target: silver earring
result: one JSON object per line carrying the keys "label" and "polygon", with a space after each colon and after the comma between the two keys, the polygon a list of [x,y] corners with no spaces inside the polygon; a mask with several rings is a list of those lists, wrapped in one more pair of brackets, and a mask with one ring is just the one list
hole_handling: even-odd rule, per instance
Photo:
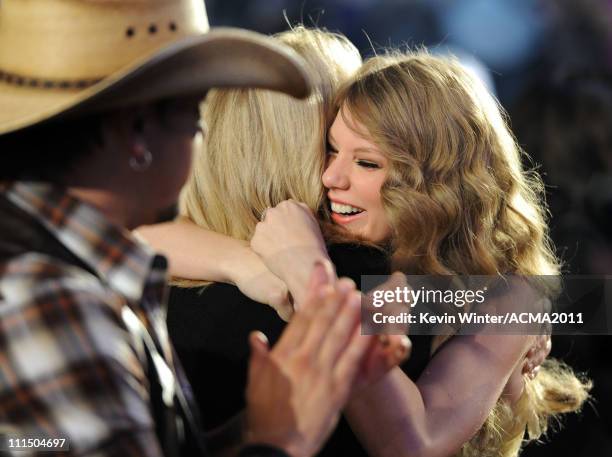
{"label": "silver earring", "polygon": [[151,153],[148,149],[143,149],[141,154],[136,155],[132,155],[129,160],[129,164],[131,169],[136,172],[142,172],[149,168],[153,160],[153,157]]}

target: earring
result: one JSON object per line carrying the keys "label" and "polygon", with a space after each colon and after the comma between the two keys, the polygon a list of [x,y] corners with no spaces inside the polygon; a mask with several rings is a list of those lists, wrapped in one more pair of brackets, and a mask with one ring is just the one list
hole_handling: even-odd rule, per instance
{"label": "earring", "polygon": [[149,168],[153,160],[153,156],[149,150],[144,148],[137,154],[131,155],[129,162],[130,167],[133,171],[138,172],[142,172]]}

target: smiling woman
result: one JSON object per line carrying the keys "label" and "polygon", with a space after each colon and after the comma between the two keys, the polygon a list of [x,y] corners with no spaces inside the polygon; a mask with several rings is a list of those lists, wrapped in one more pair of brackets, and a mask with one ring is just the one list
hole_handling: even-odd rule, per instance
{"label": "smiling woman", "polygon": [[[330,130],[328,160],[323,177],[334,221],[349,233],[389,247],[395,266],[407,274],[448,275],[556,275],[559,268],[548,241],[539,176],[522,169],[519,150],[497,104],[485,88],[453,60],[418,52],[377,57],[365,62],[354,78],[338,92],[336,103],[338,114]],[[452,455],[511,457],[519,454],[525,435],[535,440],[546,430],[549,419],[557,414],[578,410],[588,396],[589,384],[579,380],[569,368],[554,360],[547,360],[535,378],[523,375],[523,360],[533,342],[533,336],[477,335],[433,338],[430,361],[419,379],[411,379],[397,368],[376,385],[354,397],[345,410],[353,428],[362,439],[370,455],[381,456],[412,455],[432,457]],[[250,243],[274,273],[292,285],[291,279],[302,258],[279,255],[304,244],[316,245],[305,237],[300,241],[293,236],[301,221],[285,204],[270,210]],[[293,217],[274,218],[277,211]]]}
{"label": "smiling woman", "polygon": [[[412,274],[499,274],[546,275],[558,273],[558,265],[548,240],[539,175],[522,170],[519,150],[496,102],[480,82],[471,77],[457,62],[420,53],[379,57],[367,62],[353,81],[338,96],[337,103],[345,117],[351,119],[353,136],[368,140],[388,159],[386,178],[379,194],[386,218],[392,228],[392,251],[395,265]],[[579,408],[587,396],[588,387],[554,361],[549,360],[535,380],[525,379],[525,386],[513,400],[507,385],[504,396],[494,405],[479,431],[462,448],[461,455],[518,455],[526,428],[532,440],[544,431],[551,416]],[[512,363],[504,369],[502,360],[504,350],[516,343],[502,337],[486,343],[496,354],[499,372],[494,363],[484,366],[477,357],[471,370],[465,352],[461,368],[447,358],[445,376],[457,376],[453,396],[461,399],[462,389],[471,390],[470,384],[481,385],[482,381],[494,382]],[[434,338],[431,369],[464,344],[460,337],[448,338]],[[424,422],[443,430],[446,421],[432,408],[427,386],[429,376],[423,376],[419,383],[426,409]],[[479,424],[466,406],[456,410],[455,417],[466,431]],[[441,451],[463,432],[438,439],[438,450],[432,449],[432,456]],[[410,389],[390,381],[387,388],[397,389],[398,399]],[[480,407],[488,401],[490,393],[484,387],[480,392]],[[355,406],[356,415],[365,413],[366,400]],[[381,411],[382,415],[388,414],[396,420],[403,420],[401,414]],[[473,375],[487,369],[482,379]]]}

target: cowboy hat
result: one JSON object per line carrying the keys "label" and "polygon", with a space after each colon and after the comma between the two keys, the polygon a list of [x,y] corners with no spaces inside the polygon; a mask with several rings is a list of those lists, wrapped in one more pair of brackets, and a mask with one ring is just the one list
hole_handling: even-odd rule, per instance
{"label": "cowboy hat", "polygon": [[299,57],[286,47],[263,35],[238,29],[220,28],[210,30],[203,0],[0,0],[0,135],[35,125],[44,121],[179,95],[202,92],[211,87],[256,87],[282,91],[299,99],[309,94],[308,77]]}

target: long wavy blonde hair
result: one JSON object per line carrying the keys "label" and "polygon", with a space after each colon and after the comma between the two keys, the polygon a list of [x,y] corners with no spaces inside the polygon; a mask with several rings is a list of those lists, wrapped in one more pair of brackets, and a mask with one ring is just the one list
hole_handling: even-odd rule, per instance
{"label": "long wavy blonde hair", "polygon": [[[403,54],[398,53],[375,57],[367,61],[349,83],[338,92],[336,107],[347,122],[349,112],[354,123],[347,125],[376,144],[389,160],[389,171],[381,192],[382,202],[392,228],[392,252],[394,265],[411,274],[530,275],[557,275],[559,266],[548,237],[542,183],[536,172],[524,170],[521,164],[521,151],[509,129],[500,106],[482,84],[453,59],[431,56],[425,50]],[[571,370],[560,362],[548,360],[534,381],[527,380],[523,396],[513,408],[500,400],[479,432],[459,453],[463,456],[513,456],[518,454],[526,428],[530,438],[535,439],[545,432],[549,419],[557,413],[578,410],[588,397],[589,383],[579,380]],[[435,337],[432,352],[440,346],[445,338]]]}
{"label": "long wavy blonde hair", "polygon": [[[323,189],[321,182],[325,153],[325,133],[334,113],[333,100],[338,87],[354,74],[361,64],[360,53],[347,38],[339,34],[298,26],[290,30],[276,35],[276,39],[292,48],[305,60],[313,80],[313,94],[305,101],[296,100],[286,95],[260,89],[210,90],[204,105],[202,115],[209,128],[202,148],[195,153],[192,173],[180,196],[180,214],[204,228],[242,240],[249,240],[263,210],[290,198],[306,203],[313,211],[318,211],[323,201]],[[202,281],[177,280],[177,285],[190,286],[207,284]]]}

